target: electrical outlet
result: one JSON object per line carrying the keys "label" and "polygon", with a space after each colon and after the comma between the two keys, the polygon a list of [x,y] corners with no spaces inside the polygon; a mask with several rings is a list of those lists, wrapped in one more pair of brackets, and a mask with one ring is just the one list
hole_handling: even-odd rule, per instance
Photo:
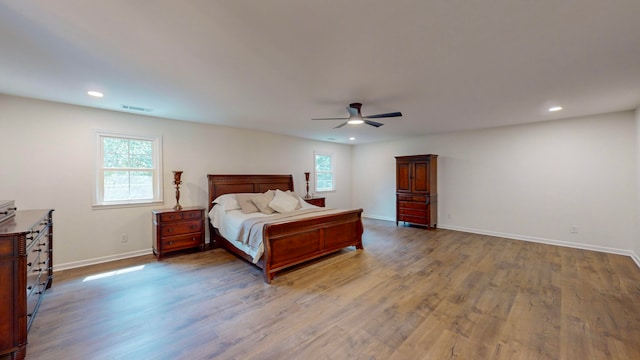
{"label": "electrical outlet", "polygon": [[128,234],[121,234],[121,242],[124,243],[128,242]]}
{"label": "electrical outlet", "polygon": [[571,226],[570,232],[576,234],[578,233],[578,227],[574,225],[575,226]]}

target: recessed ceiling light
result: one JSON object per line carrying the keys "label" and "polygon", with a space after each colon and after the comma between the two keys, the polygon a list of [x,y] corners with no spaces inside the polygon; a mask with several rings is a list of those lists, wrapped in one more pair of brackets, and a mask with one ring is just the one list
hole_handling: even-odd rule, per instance
{"label": "recessed ceiling light", "polygon": [[87,94],[94,97],[100,97],[100,98],[104,96],[103,93],[96,91],[88,91]]}
{"label": "recessed ceiling light", "polygon": [[353,141],[354,140],[357,138],[353,137],[349,137],[349,140]]}
{"label": "recessed ceiling light", "polygon": [[563,109],[561,106],[556,106],[549,108],[548,112],[554,112],[559,111]]}

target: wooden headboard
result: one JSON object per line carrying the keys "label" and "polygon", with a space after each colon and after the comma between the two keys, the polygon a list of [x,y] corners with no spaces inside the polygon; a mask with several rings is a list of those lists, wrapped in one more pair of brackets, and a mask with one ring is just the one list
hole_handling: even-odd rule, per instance
{"label": "wooden headboard", "polygon": [[221,195],[231,193],[261,193],[271,189],[279,189],[283,191],[289,190],[293,191],[293,179],[292,175],[216,175],[208,174],[208,211],[213,207],[212,201]]}

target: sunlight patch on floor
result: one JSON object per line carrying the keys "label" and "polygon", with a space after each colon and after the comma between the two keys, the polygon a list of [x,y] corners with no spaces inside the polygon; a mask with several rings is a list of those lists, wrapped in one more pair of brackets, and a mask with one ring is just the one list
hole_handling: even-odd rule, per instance
{"label": "sunlight patch on floor", "polygon": [[138,265],[140,266],[136,266],[117,270],[103,273],[89,276],[83,279],[83,282],[99,279],[114,276],[142,270],[144,267],[144,265]]}

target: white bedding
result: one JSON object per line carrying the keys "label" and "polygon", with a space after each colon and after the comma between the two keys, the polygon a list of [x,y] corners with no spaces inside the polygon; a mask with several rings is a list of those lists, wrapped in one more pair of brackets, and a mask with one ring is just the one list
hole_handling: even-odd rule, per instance
{"label": "white bedding", "polygon": [[[225,210],[225,207],[217,204],[214,199],[214,205],[209,214],[210,221],[213,226],[218,229],[219,233],[233,245],[251,256],[253,263],[257,263],[263,254],[264,248],[261,240],[259,246],[255,249],[250,246],[240,238],[241,234],[242,223],[246,220],[259,217],[266,218],[273,216],[257,212],[245,214],[239,209]],[[327,209],[326,212],[316,212],[299,215],[299,218],[309,217],[339,212],[343,210]],[[300,199],[300,204],[302,209],[317,209],[319,208]]]}

